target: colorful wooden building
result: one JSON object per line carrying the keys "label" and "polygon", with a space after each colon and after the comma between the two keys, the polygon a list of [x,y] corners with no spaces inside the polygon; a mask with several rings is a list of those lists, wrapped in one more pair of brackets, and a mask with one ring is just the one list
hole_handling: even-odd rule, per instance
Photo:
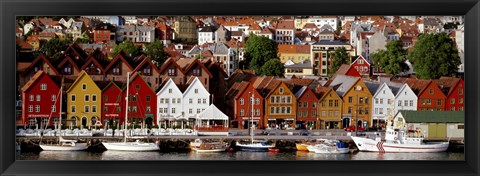
{"label": "colorful wooden building", "polygon": [[318,108],[318,100],[319,100],[314,91],[312,90],[307,86],[304,86],[295,93],[296,101],[297,99],[296,122],[297,126],[301,124],[302,124],[308,129],[318,129],[318,123],[317,125],[318,115],[317,116]]}
{"label": "colorful wooden building", "polygon": [[318,113],[317,115],[319,120],[317,122],[319,129],[343,129],[342,122],[342,112],[343,100],[333,89],[328,87],[319,86],[315,89],[315,93],[320,97],[318,103]]}
{"label": "colorful wooden building", "polygon": [[23,101],[22,110],[22,121],[24,125],[30,127],[45,128],[45,125],[51,126],[58,120],[60,108],[60,92],[59,81],[55,82],[50,76],[41,70],[38,70],[33,77],[21,88],[22,96],[22,103]]}
{"label": "colorful wooden building", "polygon": [[67,95],[67,119],[68,121],[67,126],[82,127],[90,127],[95,124],[97,120],[101,120],[101,113],[102,111],[98,108],[101,108],[101,99],[102,92],[100,89],[92,79],[85,71],[81,71],[77,79],[73,83],[66,91]]}
{"label": "colorful wooden building", "polygon": [[447,111],[464,111],[464,83],[463,79],[459,78],[447,77],[442,77],[439,79],[433,81],[436,83],[446,96],[445,109]]}
{"label": "colorful wooden building", "polygon": [[[253,125],[258,128],[264,128],[265,126],[263,118],[264,110],[264,100],[260,93],[256,90],[253,86],[255,80],[252,80],[252,82],[248,82],[244,81],[239,83],[235,83],[232,87],[227,93],[228,97],[232,96],[232,102],[234,111],[233,118],[231,122],[232,126],[242,129],[248,129],[248,127]],[[253,97],[253,101],[251,100]]]}
{"label": "colorful wooden building", "polygon": [[262,91],[266,93],[264,97],[265,99],[265,113],[264,124],[274,124],[278,125],[280,129],[294,129],[296,126],[296,100],[295,96],[285,83],[275,79],[272,79]]}
{"label": "colorful wooden building", "polygon": [[[157,120],[157,115],[155,110],[157,109],[156,94],[142,78],[138,73],[133,73],[130,77],[128,86],[129,91],[128,96],[129,99],[128,103],[128,107],[123,103],[123,108],[129,108],[128,109],[128,113],[127,115],[129,125],[146,125],[146,128],[156,124]],[[126,88],[122,93],[122,97],[127,97]]]}
{"label": "colorful wooden building", "polygon": [[441,111],[445,110],[445,105],[446,97],[442,91],[438,86],[436,83],[431,80],[421,80],[409,78],[404,81],[404,83],[408,84],[418,97],[418,101],[417,110],[420,111],[428,110],[429,111]]}
{"label": "colorful wooden building", "polygon": [[370,74],[370,64],[361,54],[353,63],[352,61],[351,67],[352,67],[357,70],[358,73],[363,76],[369,76]]}
{"label": "colorful wooden building", "polygon": [[123,83],[110,81],[102,90],[102,101],[101,103],[103,124],[112,127],[120,128],[120,123],[121,125],[124,121],[124,113],[125,109],[123,109],[125,102],[125,97],[122,96],[123,88],[124,87]]}

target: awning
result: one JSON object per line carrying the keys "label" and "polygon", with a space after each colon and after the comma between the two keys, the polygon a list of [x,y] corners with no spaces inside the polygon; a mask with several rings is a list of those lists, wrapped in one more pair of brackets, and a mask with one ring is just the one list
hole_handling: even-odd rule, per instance
{"label": "awning", "polygon": [[199,119],[204,120],[227,120],[229,119],[227,115],[226,115],[218,109],[215,105],[211,104],[210,106],[201,113],[198,116]]}

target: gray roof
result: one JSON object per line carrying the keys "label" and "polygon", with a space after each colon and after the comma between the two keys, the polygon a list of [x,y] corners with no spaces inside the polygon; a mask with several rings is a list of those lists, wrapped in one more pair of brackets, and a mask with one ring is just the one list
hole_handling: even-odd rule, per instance
{"label": "gray roof", "polygon": [[219,43],[216,43],[210,47],[210,51],[211,50],[213,54],[226,55],[230,52],[228,51],[229,47],[226,44],[222,42],[217,42]]}
{"label": "gray roof", "polygon": [[135,26],[118,26],[117,29],[117,31],[122,32],[134,32],[135,30]]}
{"label": "gray roof", "polygon": [[427,25],[432,26],[436,26],[440,24],[439,20],[435,18],[427,18],[425,19],[424,20],[424,24]]}
{"label": "gray roof", "polygon": [[361,78],[349,76],[343,75],[337,75],[333,81],[331,82],[329,87],[333,88],[337,93],[339,96],[343,97],[347,90],[354,85],[357,80]]}
{"label": "gray roof", "polygon": [[73,22],[70,27],[71,28],[77,27],[78,28],[82,28],[83,24],[83,22]]}
{"label": "gray roof", "polygon": [[295,95],[295,96],[298,100],[302,94],[307,90],[307,86],[304,86],[296,92]]}
{"label": "gray roof", "polygon": [[151,32],[155,30],[156,29],[152,26],[136,26],[136,30],[142,32]]}
{"label": "gray roof", "polygon": [[198,45],[196,45],[193,47],[192,48],[188,53],[190,55],[194,55],[201,54],[202,50],[201,49]]}
{"label": "gray roof", "polygon": [[312,45],[347,45],[347,44],[339,40],[321,40],[317,42]]}
{"label": "gray roof", "polygon": [[381,84],[382,83],[370,82],[364,82],[367,87],[372,95],[374,95],[377,91]]}
{"label": "gray roof", "polygon": [[332,34],[333,36],[334,32],[327,29],[326,29],[322,31],[318,34]]}
{"label": "gray roof", "polygon": [[402,83],[393,82],[389,82],[391,83],[388,83],[388,87],[391,89],[392,93],[396,96],[398,93],[398,92],[403,85]]}

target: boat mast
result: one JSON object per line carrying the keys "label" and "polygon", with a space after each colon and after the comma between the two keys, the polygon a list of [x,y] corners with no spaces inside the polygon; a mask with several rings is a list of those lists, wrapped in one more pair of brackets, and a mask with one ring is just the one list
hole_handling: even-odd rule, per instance
{"label": "boat mast", "polygon": [[130,72],[127,72],[127,83],[126,87],[127,85],[126,95],[125,100],[126,98],[126,108],[125,112],[124,127],[124,141],[126,144],[127,138],[126,139],[127,132],[127,122],[128,106],[128,101],[129,97],[128,99],[129,91],[129,80]]}
{"label": "boat mast", "polygon": [[59,101],[60,99],[59,108],[59,113],[58,128],[58,133],[59,131],[58,138],[59,142],[60,142],[61,136],[61,120],[62,116],[61,118],[62,112],[62,102],[63,86],[63,81],[62,79],[62,84],[60,88],[60,97]]}
{"label": "boat mast", "polygon": [[251,135],[252,143],[253,145],[253,139],[254,135],[253,126],[254,122],[253,124],[254,107],[254,94],[252,91],[252,96],[253,97],[249,97],[249,99],[251,98],[251,100],[248,101],[251,101],[251,112],[250,110],[251,116],[251,123],[252,125],[250,126],[251,130]]}

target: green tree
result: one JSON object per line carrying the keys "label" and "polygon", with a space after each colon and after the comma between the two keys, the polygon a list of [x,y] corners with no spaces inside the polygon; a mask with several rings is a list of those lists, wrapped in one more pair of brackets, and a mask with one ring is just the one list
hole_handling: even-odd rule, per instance
{"label": "green tree", "polygon": [[80,37],[79,37],[74,41],[77,43],[92,43],[93,41],[87,33],[87,31],[86,31],[82,33]]}
{"label": "green tree", "polygon": [[422,79],[436,79],[442,76],[449,76],[458,72],[458,67],[461,63],[458,51],[455,46],[453,40],[449,38],[447,34],[442,32],[443,33],[429,34],[423,34],[419,36],[418,40],[415,44],[412,52],[408,53],[408,59],[412,62],[413,67],[416,71],[417,76]]}
{"label": "green tree", "polygon": [[67,38],[63,40],[62,40],[58,38],[54,38],[49,40],[44,43],[43,44],[40,49],[40,52],[46,55],[47,58],[51,58],[54,60],[56,60],[60,58],[62,54],[62,50],[63,51],[67,48],[68,44],[72,43],[72,38]]}
{"label": "green tree", "polygon": [[284,74],[285,67],[284,66],[280,61],[280,60],[276,58],[273,58],[268,61],[262,66],[261,67],[261,73],[262,75],[271,76],[283,76]]}
{"label": "green tree", "polygon": [[146,44],[144,52],[146,56],[152,59],[156,63],[157,67],[160,67],[170,56],[166,51],[165,53],[163,42],[162,44],[159,40],[155,40],[154,42]]}
{"label": "green tree", "polygon": [[350,64],[349,56],[345,47],[340,47],[336,49],[331,53],[331,56],[333,63],[330,68],[328,75],[329,76],[330,76],[338,70],[342,64]]}
{"label": "green tree", "polygon": [[278,51],[277,43],[270,39],[266,37],[262,36],[253,35],[246,41],[245,48],[245,57],[249,66],[250,69],[254,70],[257,74],[261,74],[261,66],[263,65],[272,58],[276,58],[277,56],[277,49]]}
{"label": "green tree", "polygon": [[400,40],[393,40],[389,42],[388,42],[386,46],[386,50],[379,50],[379,51],[372,54],[373,62],[376,68],[380,67],[384,69],[385,73],[393,75],[396,75],[402,72],[407,71],[408,71],[408,65],[405,63],[406,59],[404,53],[405,52],[402,47],[402,44]]}
{"label": "green tree", "polygon": [[117,55],[119,52],[123,50],[124,52],[132,57],[135,57],[141,55],[141,47],[139,46],[133,45],[135,44],[131,41],[127,40],[115,46],[113,53],[112,51],[113,56]]}

